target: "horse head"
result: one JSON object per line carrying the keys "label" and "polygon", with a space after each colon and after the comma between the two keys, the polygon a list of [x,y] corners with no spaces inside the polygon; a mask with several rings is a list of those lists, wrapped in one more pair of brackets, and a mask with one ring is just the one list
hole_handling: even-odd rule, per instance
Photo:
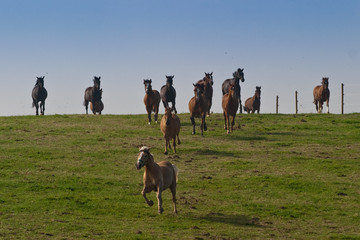
{"label": "horse head", "polygon": [[165,75],[167,80],[166,79],[166,84],[169,88],[170,87],[173,85],[173,81],[174,75],[170,76]]}
{"label": "horse head", "polygon": [[234,84],[230,83],[229,86],[230,86],[229,89],[229,95],[233,97],[232,98],[236,99],[237,98],[236,85],[237,84]]}
{"label": "horse head", "polygon": [[152,85],[151,87],[152,80],[150,79],[144,79],[144,82],[143,82],[145,86],[145,91],[147,94],[152,92]]}
{"label": "horse head", "polygon": [[322,84],[324,87],[324,89],[328,89],[329,82],[328,81],[329,78],[327,77],[323,77],[322,80]]}
{"label": "horse head", "polygon": [[200,99],[200,97],[204,92],[204,86],[203,84],[195,83],[197,84],[193,84],[194,88],[194,92],[196,101],[197,103]]}
{"label": "horse head", "polygon": [[139,150],[139,154],[138,154],[136,166],[137,170],[139,170],[148,163],[148,161],[151,155],[150,152],[150,148],[146,146],[142,146]]}
{"label": "horse head", "polygon": [[244,69],[241,69],[239,67],[237,71],[233,73],[233,76],[236,82],[239,81],[243,82],[245,81],[244,74]]}
{"label": "horse head", "polygon": [[170,121],[172,116],[172,109],[168,107],[166,107],[165,110],[165,114],[164,114],[166,122],[167,127],[168,126],[170,125]]}
{"label": "horse head", "polygon": [[259,98],[260,98],[261,92],[261,86],[256,86],[255,95]]}
{"label": "horse head", "polygon": [[94,76],[93,83],[94,81],[94,87],[98,89],[100,89],[100,81],[101,77],[99,76],[100,77]]}
{"label": "horse head", "polygon": [[206,73],[205,71],[205,77],[203,79],[204,81],[211,84],[212,87],[213,84],[213,75],[212,77],[213,72],[209,73]]}
{"label": "horse head", "polygon": [[44,86],[44,78],[46,77],[43,76],[41,77],[37,77],[37,80],[35,85],[39,86],[41,88],[45,87]]}

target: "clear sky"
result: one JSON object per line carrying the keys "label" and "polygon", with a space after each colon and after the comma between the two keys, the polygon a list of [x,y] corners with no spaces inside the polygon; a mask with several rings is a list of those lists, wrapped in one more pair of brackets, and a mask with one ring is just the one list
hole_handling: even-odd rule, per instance
{"label": "clear sky", "polygon": [[[314,86],[320,84],[322,77],[329,77],[330,99],[330,113],[340,113],[340,84],[345,83],[345,113],[360,112],[360,0],[164,0],[0,0],[0,32],[0,77],[1,81],[0,112],[1,116],[35,114],[35,110],[31,108],[31,91],[38,76],[45,76],[45,85],[49,94],[46,104],[46,114],[63,114],[86,113],[82,104],[85,88],[92,85],[93,76],[101,76],[103,92],[104,114],[137,114],[146,112],[143,102],[144,91],[143,78],[153,79],[153,88],[159,90],[165,82],[165,75],[175,75],[174,86],[177,92],[177,112],[188,112],[188,102],[193,95],[193,83],[202,78],[205,72],[214,72],[214,85],[213,112],[221,112],[221,84],[238,68],[244,68],[245,82],[241,84],[243,101],[254,94],[256,85],[262,87],[261,109],[262,113],[275,113],[275,95],[279,96],[279,113],[295,113],[294,91],[299,91],[299,113],[315,112],[312,94]],[[164,112],[162,105],[160,113]]]}

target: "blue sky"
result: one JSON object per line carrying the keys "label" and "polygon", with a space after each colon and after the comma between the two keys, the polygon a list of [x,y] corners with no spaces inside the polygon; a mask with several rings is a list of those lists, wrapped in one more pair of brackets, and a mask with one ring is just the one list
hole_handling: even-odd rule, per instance
{"label": "blue sky", "polygon": [[46,114],[63,114],[84,113],[83,98],[85,88],[91,85],[93,76],[102,76],[104,114],[137,114],[146,112],[143,103],[144,89],[142,81],[145,77],[153,79],[153,89],[159,89],[165,82],[165,75],[175,75],[174,86],[177,91],[177,108],[179,112],[188,112],[188,102],[193,94],[192,83],[202,78],[205,72],[214,72],[214,87],[213,112],[221,112],[221,84],[238,68],[244,68],[246,81],[242,84],[242,100],[252,96],[257,85],[262,87],[261,112],[272,114],[275,110],[275,97],[279,96],[279,110],[282,114],[295,112],[294,91],[299,91],[299,113],[315,112],[312,94],[314,86],[320,84],[322,77],[329,77],[330,99],[330,112],[340,113],[340,84],[345,83],[345,112],[360,112],[360,78],[360,0],[297,0],[184,0],[180,1],[166,0],[145,1],[141,0],[31,0],[1,0],[0,5],[2,12],[0,19],[1,42],[0,47],[0,76],[2,89],[0,116],[35,114],[31,106],[31,91],[37,76],[45,76],[45,86],[49,93],[46,105]]}

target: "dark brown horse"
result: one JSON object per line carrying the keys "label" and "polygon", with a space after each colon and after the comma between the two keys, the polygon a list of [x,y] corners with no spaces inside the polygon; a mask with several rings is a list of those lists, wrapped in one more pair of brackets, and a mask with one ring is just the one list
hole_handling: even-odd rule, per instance
{"label": "dark brown horse", "polygon": [[145,79],[143,83],[144,83],[145,87],[145,91],[144,102],[148,116],[148,124],[151,124],[151,113],[154,112],[154,119],[156,123],[157,123],[159,108],[160,99],[160,95],[158,91],[156,90],[152,90],[152,85],[151,87],[152,80],[150,79]]}
{"label": "dark brown horse", "polygon": [[205,91],[204,86],[205,85],[201,84],[196,83],[198,84],[193,84],[194,86],[194,94],[195,96],[191,98],[188,105],[189,107],[190,114],[190,118],[193,128],[192,134],[195,134],[195,117],[201,118],[201,123],[200,127],[201,131],[201,135],[203,136],[203,131],[207,131],[207,128],[205,120],[206,114],[208,110],[208,101],[206,97],[205,96]]}
{"label": "dark brown horse", "polygon": [[93,98],[94,100],[90,102],[90,108],[92,111],[95,116],[98,112],[100,116],[103,109],[104,109],[104,105],[101,99],[102,99],[102,89],[101,89],[94,94],[99,95]]}
{"label": "dark brown horse", "polygon": [[173,86],[173,81],[174,75],[172,76],[166,76],[167,80],[166,81],[166,85],[162,86],[160,92],[161,99],[165,108],[169,107],[169,106],[168,102],[172,102],[172,107],[171,109],[177,113],[177,111],[175,107],[175,104],[176,92]]}
{"label": "dark brown horse", "polygon": [[[230,87],[228,93],[225,94],[222,98],[222,104],[224,119],[225,123],[224,128],[227,132],[228,134],[233,131],[233,127],[235,122],[236,113],[239,106],[239,103],[238,98],[236,94],[235,88],[235,84],[230,83]],[[230,116],[232,117],[232,121],[230,126]]]}
{"label": "dark brown horse", "polygon": [[249,98],[245,101],[244,111],[246,111],[248,113],[253,113],[257,110],[258,114],[260,111],[260,103],[261,87],[257,86],[255,92],[254,96]]}
{"label": "dark brown horse", "polygon": [[201,80],[198,81],[197,84],[202,84],[204,85],[205,93],[205,97],[207,98],[208,102],[208,107],[207,113],[208,117],[210,114],[210,110],[212,105],[213,89],[213,75],[212,77],[213,72],[209,73],[206,73],[205,71],[205,77]]}
{"label": "dark brown horse", "polygon": [[238,98],[240,113],[242,113],[241,93],[240,81],[243,82],[245,81],[243,69],[238,68],[236,72],[233,73],[233,78],[225,80],[222,85],[222,94],[224,95],[229,92],[230,87],[230,83],[235,85],[235,91]]}
{"label": "dark brown horse", "polygon": [[86,110],[86,114],[88,114],[88,106],[89,102],[93,102],[91,103],[95,104],[95,102],[101,100],[100,85],[100,81],[101,77],[94,76],[93,83],[94,81],[94,85],[91,87],[86,88],[84,96],[84,101],[83,105],[84,105]]}
{"label": "dark brown horse", "polygon": [[326,77],[322,78],[322,85],[319,85],[314,88],[313,92],[314,100],[314,104],[316,105],[316,109],[318,113],[321,113],[323,109],[323,104],[326,100],[327,109],[327,113],[329,113],[329,103],[330,91],[328,87],[329,82],[328,81],[329,78],[324,78]]}
{"label": "dark brown horse", "polygon": [[42,77],[37,77],[37,80],[35,85],[32,91],[32,98],[33,100],[32,107],[36,107],[36,115],[39,115],[38,109],[39,107],[39,102],[41,102],[40,105],[40,109],[41,115],[44,115],[45,107],[45,101],[47,97],[47,91],[44,87],[44,76]]}

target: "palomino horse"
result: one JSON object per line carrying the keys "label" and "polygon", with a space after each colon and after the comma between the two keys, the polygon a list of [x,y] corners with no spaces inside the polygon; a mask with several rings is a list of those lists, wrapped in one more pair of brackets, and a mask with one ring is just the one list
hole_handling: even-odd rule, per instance
{"label": "palomino horse", "polygon": [[94,81],[94,83],[93,87],[90,87],[86,88],[84,96],[84,101],[83,105],[84,105],[86,110],[86,114],[88,114],[88,106],[89,102],[93,102],[93,104],[100,99],[98,98],[101,97],[100,90],[100,81],[101,77],[94,76],[93,83]]}
{"label": "palomino horse", "polygon": [[93,101],[90,102],[90,108],[95,116],[97,112],[100,116],[103,109],[104,109],[104,105],[101,99],[102,99],[102,94],[103,90],[101,88],[100,90],[94,93]]}
{"label": "palomino horse", "polygon": [[151,122],[151,113],[153,110],[154,114],[154,119],[157,124],[158,112],[159,110],[160,96],[159,92],[156,90],[152,90],[152,85],[151,87],[152,80],[150,79],[145,79],[143,83],[144,83],[145,87],[145,91],[144,102],[148,116],[148,123],[150,126]]}
{"label": "palomino horse", "polygon": [[32,107],[36,107],[36,115],[39,115],[38,110],[39,106],[39,102],[41,102],[40,105],[40,109],[41,115],[44,115],[45,107],[45,101],[47,97],[47,91],[44,87],[44,76],[42,77],[37,77],[37,80],[35,85],[32,91],[32,98],[33,100]]}
{"label": "palomino horse", "polygon": [[327,113],[329,113],[329,103],[330,91],[328,87],[328,79],[330,78],[324,78],[326,77],[322,78],[322,85],[319,85],[314,88],[313,92],[314,100],[314,104],[316,105],[316,109],[318,113],[321,113],[323,109],[323,102],[327,101],[326,102],[327,108]]}
{"label": "palomino horse", "polygon": [[167,79],[166,81],[166,85],[162,86],[160,92],[161,99],[165,108],[169,107],[169,106],[168,102],[172,102],[172,107],[171,109],[177,113],[177,111],[175,107],[175,104],[176,92],[173,86],[173,81],[174,75],[172,76],[167,76],[165,75]]}
{"label": "palomino horse", "polygon": [[224,95],[229,92],[230,84],[231,83],[235,85],[235,91],[238,98],[239,105],[240,109],[240,114],[241,112],[242,114],[241,92],[240,81],[243,82],[245,81],[243,69],[238,68],[236,72],[233,73],[233,78],[225,80],[222,85],[222,94]]}
{"label": "palomino horse", "polygon": [[172,199],[174,207],[174,213],[177,214],[176,203],[176,186],[178,178],[178,168],[174,165],[167,161],[163,161],[156,163],[153,156],[150,152],[150,148],[145,146],[144,146],[139,149],[139,153],[137,159],[136,167],[138,171],[143,167],[145,167],[143,178],[143,182],[144,186],[142,192],[142,194],[146,202],[149,206],[153,206],[154,202],[146,197],[146,194],[152,191],[157,192],[158,208],[158,212],[159,214],[163,213],[162,200],[162,192],[168,188],[171,190],[172,195]]}
{"label": "palomino horse", "polygon": [[209,107],[208,105],[207,115],[209,116],[210,114],[210,110],[212,105],[213,89],[213,75],[212,77],[213,72],[209,73],[206,73],[205,71],[205,77],[197,82],[199,84],[203,84],[205,89],[205,97],[207,98]]}
{"label": "palomino horse", "polygon": [[166,107],[164,116],[163,116],[160,124],[160,128],[163,134],[165,141],[165,150],[164,154],[168,154],[168,149],[167,151],[168,146],[171,150],[171,145],[170,140],[173,139],[173,145],[175,154],[176,152],[176,138],[180,146],[181,142],[179,138],[180,128],[180,120],[178,116],[174,113],[173,114],[171,108],[167,108]]}
{"label": "palomino horse", "polygon": [[200,127],[201,131],[201,135],[203,136],[203,131],[207,131],[207,128],[205,120],[206,114],[208,110],[208,101],[205,96],[204,91],[204,84],[200,84],[196,83],[198,84],[193,84],[194,86],[194,94],[195,96],[190,99],[188,106],[189,106],[190,116],[191,121],[193,128],[192,134],[195,134],[195,117],[201,118],[201,123]]}
{"label": "palomino horse", "polygon": [[253,113],[257,110],[258,114],[260,111],[260,103],[261,87],[257,85],[254,96],[249,98],[245,101],[244,111],[246,111],[248,113],[252,112]]}
{"label": "palomino horse", "polygon": [[[236,113],[239,106],[239,102],[236,93],[235,89],[235,85],[230,83],[230,87],[228,93],[225,94],[222,98],[222,104],[224,119],[225,123],[224,127],[225,131],[226,129],[228,134],[233,131],[233,127],[235,122]],[[232,117],[232,121],[230,126],[230,116]]]}

